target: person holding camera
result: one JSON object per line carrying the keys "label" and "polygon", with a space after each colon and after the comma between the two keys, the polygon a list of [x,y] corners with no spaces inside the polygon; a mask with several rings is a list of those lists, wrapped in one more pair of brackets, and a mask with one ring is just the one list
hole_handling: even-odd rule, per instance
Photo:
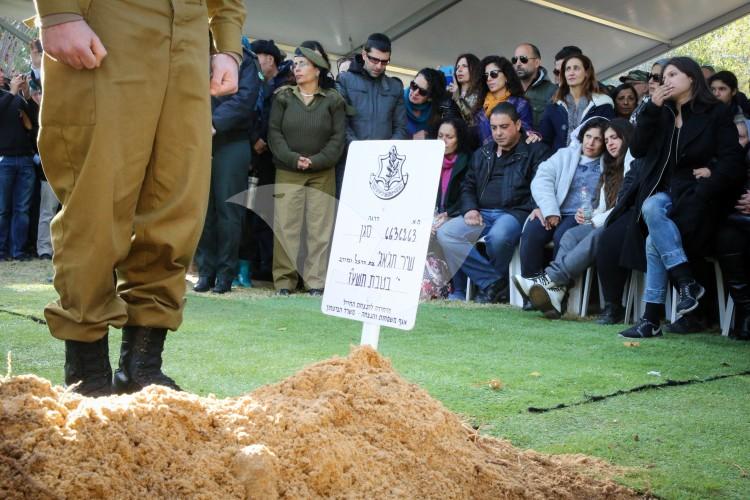
{"label": "person holding camera", "polygon": [[10,80],[9,91],[0,90],[0,160],[0,260],[27,260],[29,256],[24,251],[29,229],[29,215],[36,176],[33,159],[34,151],[32,112],[27,101],[23,96],[24,92],[28,93],[28,82],[27,75],[17,74]]}

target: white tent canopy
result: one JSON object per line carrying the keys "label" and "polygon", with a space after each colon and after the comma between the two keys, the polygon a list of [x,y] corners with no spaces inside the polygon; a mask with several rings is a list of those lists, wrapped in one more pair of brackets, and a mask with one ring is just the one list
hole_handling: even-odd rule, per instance
{"label": "white tent canopy", "polygon": [[[481,57],[490,54],[510,55],[518,43],[528,41],[540,47],[545,65],[550,69],[556,51],[564,45],[578,45],[594,62],[599,78],[604,79],[624,71],[646,60],[750,13],[750,2],[739,0],[514,0],[487,1],[477,0],[296,0],[246,0],[248,15],[244,30],[251,38],[271,38],[284,45],[293,46],[307,39],[319,40],[331,54],[346,54],[360,46],[368,34],[377,31],[386,33],[394,39],[392,61],[395,66],[412,69],[453,63],[455,56],[462,52],[472,52]],[[0,0],[0,15],[20,18],[34,14],[31,0]]]}

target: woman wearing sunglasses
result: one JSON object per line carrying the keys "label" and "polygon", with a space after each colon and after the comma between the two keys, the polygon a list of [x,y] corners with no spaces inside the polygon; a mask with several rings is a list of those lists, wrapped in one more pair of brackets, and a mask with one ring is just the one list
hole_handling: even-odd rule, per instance
{"label": "woman wearing sunglasses", "polygon": [[644,96],[641,101],[633,112],[630,117],[630,122],[635,125],[638,116],[643,109],[650,100],[650,96],[657,90],[662,80],[662,71],[668,59],[660,59],[653,63],[648,79],[648,95]]}
{"label": "woman wearing sunglasses", "polygon": [[560,77],[560,85],[557,92],[553,97],[553,102],[547,105],[541,119],[539,128],[544,142],[551,146],[554,151],[569,145],[571,140],[570,133],[576,129],[582,123],[592,117],[597,116],[608,118],[614,118],[614,105],[612,99],[607,95],[600,92],[592,62],[587,56],[579,54],[567,57],[562,64],[562,73]]}
{"label": "woman wearing sunglasses", "polygon": [[446,82],[444,74],[440,71],[430,68],[423,68],[415,77],[404,91],[404,101],[407,118],[407,132],[410,138],[418,140],[422,139],[435,138],[437,134],[437,128],[442,118],[459,115],[458,109],[446,91]]}
{"label": "woman wearing sunglasses", "polygon": [[506,101],[512,103],[520,117],[523,129],[528,136],[539,137],[533,128],[533,115],[531,106],[525,97],[523,87],[510,60],[496,55],[486,56],[479,65],[483,70],[484,79],[480,89],[480,100],[482,107],[477,113],[480,130],[481,144],[486,144],[493,140],[489,124],[489,117],[493,109],[499,104]]}
{"label": "woman wearing sunglasses", "polygon": [[676,308],[677,314],[681,316],[695,309],[705,290],[694,278],[691,263],[711,252],[717,227],[729,214],[744,179],[743,154],[731,111],[711,94],[698,64],[688,57],[674,57],[664,65],[663,80],[640,115],[631,146],[632,156],[643,159],[632,185],[619,199],[609,219],[616,220],[630,206],[639,207],[632,213],[620,260],[646,261],[646,284],[643,300],[646,304],[644,315],[635,326],[619,334],[628,338],[647,338],[661,335],[660,319],[664,309],[668,279],[679,292]]}

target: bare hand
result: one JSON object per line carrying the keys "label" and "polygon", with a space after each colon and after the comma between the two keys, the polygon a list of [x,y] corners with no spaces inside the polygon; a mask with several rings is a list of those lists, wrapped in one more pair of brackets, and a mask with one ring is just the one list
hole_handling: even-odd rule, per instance
{"label": "bare hand", "polygon": [[705,167],[700,167],[702,168],[693,169],[692,173],[696,179],[705,178],[710,178],[711,176],[711,171],[709,168]]}
{"label": "bare hand", "polygon": [[18,74],[11,78],[9,85],[10,91],[11,94],[16,95],[18,94],[24,82],[24,75]]}
{"label": "bare hand", "polygon": [[481,213],[477,210],[470,210],[464,214],[464,220],[467,225],[474,226],[478,226],[483,224]]}
{"label": "bare hand", "polygon": [[446,89],[450,94],[454,93],[458,90],[458,86],[455,80],[453,81],[447,85]]}
{"label": "bare hand", "polygon": [[263,154],[267,149],[267,144],[264,140],[259,138],[255,143],[253,147],[256,153],[259,154]]}
{"label": "bare hand", "polygon": [[216,134],[216,129],[212,126],[211,128],[212,132],[212,136],[215,136]]}
{"label": "bare hand", "polygon": [[237,92],[238,88],[238,80],[239,68],[236,60],[230,55],[223,53],[213,54],[211,61],[211,71],[210,92],[212,96],[220,96],[233,94]]}
{"label": "bare hand", "polygon": [[436,215],[433,220],[432,229],[432,234],[434,235],[439,228],[448,220],[448,216],[447,212],[443,212]]}
{"label": "bare hand", "polygon": [[735,208],[741,213],[750,215],[750,190],[747,190],[739,199]]}
{"label": "bare hand", "polygon": [[542,213],[541,208],[535,208],[531,213],[529,217],[529,221],[534,221],[532,220],[538,219],[540,223],[546,230],[550,230],[551,228]]}
{"label": "bare hand", "polygon": [[584,213],[582,208],[578,208],[578,209],[575,215],[575,219],[578,224],[585,224],[586,220],[584,216]]}
{"label": "bare hand", "polygon": [[550,230],[558,226],[560,222],[560,217],[555,215],[550,216],[546,217],[547,229]]}
{"label": "bare hand", "polygon": [[43,28],[41,32],[41,41],[45,51],[48,56],[75,69],[93,69],[99,67],[107,52],[98,36],[93,31],[85,21],[79,20]]}
{"label": "bare hand", "polygon": [[535,132],[531,131],[532,132],[527,132],[527,135],[526,144],[530,144],[538,142],[542,140],[542,139],[541,135]]}
{"label": "bare hand", "polygon": [[426,130],[423,130],[416,132],[412,137],[413,140],[424,140],[427,138],[427,134]]}
{"label": "bare hand", "polygon": [[657,87],[653,94],[651,94],[651,99],[654,104],[660,107],[663,105],[664,101],[669,99],[672,95],[673,87],[662,84]]}
{"label": "bare hand", "polygon": [[311,168],[312,164],[311,160],[308,158],[300,156],[297,163],[297,168],[300,170],[306,170],[310,168]]}

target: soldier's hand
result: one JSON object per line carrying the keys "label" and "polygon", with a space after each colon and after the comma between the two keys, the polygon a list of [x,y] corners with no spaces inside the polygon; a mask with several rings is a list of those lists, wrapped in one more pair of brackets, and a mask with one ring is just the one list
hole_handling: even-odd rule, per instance
{"label": "soldier's hand", "polygon": [[238,89],[238,78],[239,68],[237,62],[232,56],[223,53],[213,54],[211,61],[211,71],[210,92],[212,96],[222,96],[236,93]]}
{"label": "soldier's hand", "polygon": [[79,20],[43,28],[41,32],[41,40],[44,50],[49,57],[76,69],[93,69],[99,67],[107,52],[101,41],[85,21]]}

